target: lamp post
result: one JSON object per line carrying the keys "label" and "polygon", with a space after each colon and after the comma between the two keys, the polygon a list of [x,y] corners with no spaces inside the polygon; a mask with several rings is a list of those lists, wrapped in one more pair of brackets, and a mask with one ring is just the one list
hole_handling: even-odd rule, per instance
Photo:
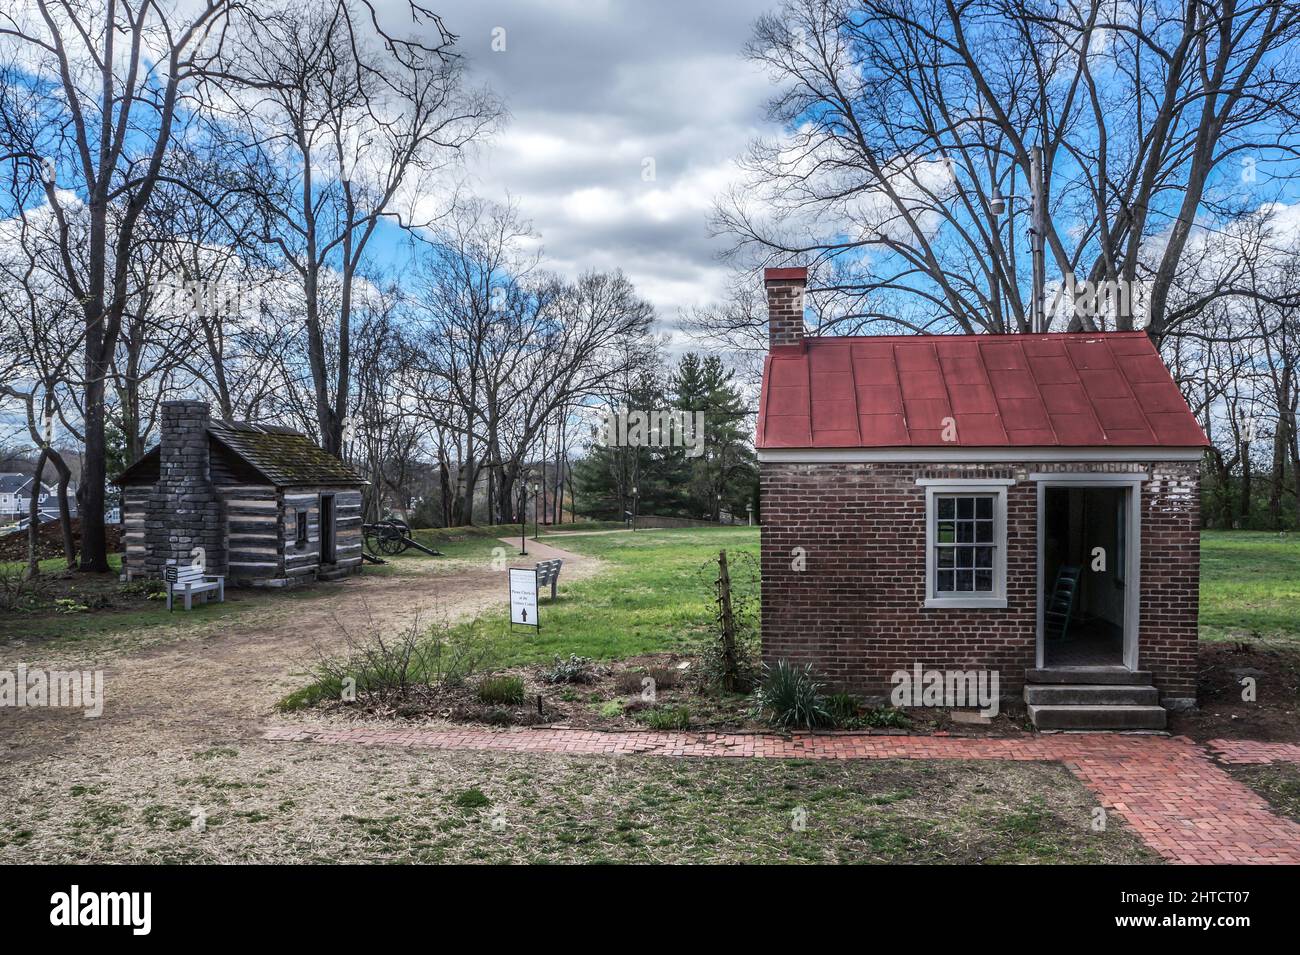
{"label": "lamp post", "polygon": [[[1031,151],[1030,192],[1031,220],[1030,235],[1032,271],[1031,310],[1031,333],[1045,333],[1047,329],[1045,310],[1045,211],[1043,173],[1043,159],[1041,147],[1034,146]],[[994,182],[990,196],[989,207],[994,216],[1001,216],[1009,204]],[[1018,197],[1013,193],[1010,197],[1011,202],[1023,197]]]}
{"label": "lamp post", "polygon": [[638,510],[638,487],[634,484],[631,489],[632,497],[632,509],[631,530],[635,532],[635,526]]}
{"label": "lamp post", "polygon": [[537,541],[539,537],[539,508],[541,499],[540,496],[540,484],[535,481],[533,485],[534,505],[534,541]]}
{"label": "lamp post", "polygon": [[521,504],[520,511],[521,533],[521,545],[520,556],[527,556],[526,543],[526,516],[527,494],[527,482],[525,480],[521,482]]}

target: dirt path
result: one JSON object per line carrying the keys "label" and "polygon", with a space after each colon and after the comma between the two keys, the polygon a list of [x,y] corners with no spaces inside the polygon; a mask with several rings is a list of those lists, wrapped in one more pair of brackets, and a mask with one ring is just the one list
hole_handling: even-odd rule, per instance
{"label": "dirt path", "polygon": [[[336,652],[345,645],[347,634],[359,635],[377,626],[390,631],[420,620],[445,619],[452,622],[471,617],[506,599],[505,571],[478,563],[454,574],[433,572],[437,565],[410,562],[403,565],[404,576],[367,576],[319,586],[333,591],[308,601],[239,615],[203,628],[197,637],[176,639],[114,658],[104,666],[104,715],[88,720],[79,709],[0,707],[0,753],[11,763],[71,752],[93,757],[121,746],[145,752],[174,747],[199,748],[257,739],[276,702],[305,682],[303,675],[320,653]],[[530,540],[528,561],[563,557],[562,584],[596,573],[599,561]],[[0,665],[11,669],[20,662],[57,668],[59,661],[21,657],[22,650],[8,649]],[[50,646],[40,647],[39,656],[49,656]]]}

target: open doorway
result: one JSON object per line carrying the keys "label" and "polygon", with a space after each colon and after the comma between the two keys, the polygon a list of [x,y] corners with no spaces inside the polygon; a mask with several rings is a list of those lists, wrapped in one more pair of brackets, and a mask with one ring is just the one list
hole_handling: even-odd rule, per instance
{"label": "open doorway", "polygon": [[335,496],[331,494],[322,494],[320,498],[320,552],[319,559],[321,565],[336,563]]}
{"label": "open doorway", "polygon": [[1043,488],[1042,529],[1042,572],[1040,580],[1040,601],[1044,667],[1126,666],[1126,610],[1130,581],[1126,579],[1129,565],[1129,503],[1132,490],[1129,486],[1048,486]]}

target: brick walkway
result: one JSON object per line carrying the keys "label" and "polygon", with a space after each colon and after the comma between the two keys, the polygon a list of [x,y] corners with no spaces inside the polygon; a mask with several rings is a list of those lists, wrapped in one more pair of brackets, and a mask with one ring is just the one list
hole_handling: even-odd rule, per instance
{"label": "brick walkway", "polygon": [[1263,764],[1274,762],[1289,762],[1300,763],[1300,744],[1238,740],[1211,740],[1206,745],[1220,762],[1236,765]]}
{"label": "brick walkway", "polygon": [[[264,735],[270,741],[574,754],[821,759],[944,759],[1060,761],[1096,794],[1104,807],[1120,814],[1145,842],[1166,859],[1182,863],[1300,863],[1300,826],[1275,815],[1261,797],[1216,766],[1204,749],[1184,738],[1090,734],[1037,736],[1015,739],[857,735],[851,734],[777,736],[756,734],[628,732],[618,733],[557,729],[495,731],[465,728],[452,730],[297,727],[274,727]],[[1209,746],[1221,761],[1241,764],[1300,759],[1300,745],[1215,740]]]}

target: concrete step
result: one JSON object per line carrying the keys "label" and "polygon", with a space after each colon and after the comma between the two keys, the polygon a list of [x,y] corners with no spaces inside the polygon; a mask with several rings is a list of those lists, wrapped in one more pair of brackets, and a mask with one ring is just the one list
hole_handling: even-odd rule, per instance
{"label": "concrete step", "polygon": [[1152,706],[1158,704],[1159,691],[1152,685],[1102,684],[1025,684],[1024,691],[1024,701],[1029,704],[1042,705],[1111,705]]}
{"label": "concrete step", "polygon": [[1029,716],[1035,727],[1041,730],[1163,730],[1166,726],[1167,712],[1161,706],[1093,705],[1031,705],[1027,707]]}
{"label": "concrete step", "polygon": [[1064,684],[1151,685],[1152,679],[1150,671],[1133,670],[1120,666],[1082,666],[1080,667],[1059,667],[1031,668],[1026,671],[1026,681],[1030,683],[1043,684]]}

